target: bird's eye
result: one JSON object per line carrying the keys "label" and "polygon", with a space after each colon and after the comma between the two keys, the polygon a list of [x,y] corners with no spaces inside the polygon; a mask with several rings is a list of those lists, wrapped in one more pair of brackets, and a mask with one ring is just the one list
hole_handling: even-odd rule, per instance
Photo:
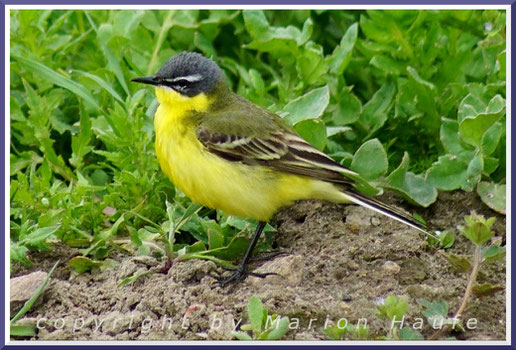
{"label": "bird's eye", "polygon": [[189,81],[185,79],[181,79],[176,81],[175,80],[174,85],[179,87],[182,88],[183,88],[189,85]]}

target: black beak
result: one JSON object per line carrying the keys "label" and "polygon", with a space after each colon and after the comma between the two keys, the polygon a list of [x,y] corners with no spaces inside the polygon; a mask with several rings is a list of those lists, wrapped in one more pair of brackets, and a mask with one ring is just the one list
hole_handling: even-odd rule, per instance
{"label": "black beak", "polygon": [[131,81],[139,83],[147,84],[152,85],[159,85],[160,81],[155,77],[157,76],[147,76],[145,77],[139,77],[131,79]]}

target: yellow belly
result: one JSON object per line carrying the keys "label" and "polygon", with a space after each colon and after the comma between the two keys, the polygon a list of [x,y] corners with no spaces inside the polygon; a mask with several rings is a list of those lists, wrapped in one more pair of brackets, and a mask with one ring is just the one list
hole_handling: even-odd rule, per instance
{"label": "yellow belly", "polygon": [[261,221],[268,221],[281,207],[291,204],[294,200],[312,198],[327,199],[337,201],[344,201],[337,189],[331,184],[305,177],[277,172],[263,166],[251,166],[236,162],[227,161],[204,149],[201,143],[197,139],[193,125],[189,125],[181,119],[187,112],[179,110],[171,104],[161,104],[156,113],[154,122],[156,131],[156,153],[162,169],[176,186],[195,202],[211,208],[223,210],[226,214],[254,218]]}
{"label": "yellow belly", "polygon": [[175,139],[170,135],[166,138],[162,136],[156,138],[156,151],[161,167],[177,188],[184,192],[193,201],[211,208],[223,210],[226,214],[254,218],[261,221],[268,221],[280,207],[287,205],[297,199],[309,197],[311,190],[311,180],[302,177],[276,173],[266,168],[258,166],[251,166],[225,160],[202,149],[202,145],[195,139],[193,131],[189,131],[181,137]]}

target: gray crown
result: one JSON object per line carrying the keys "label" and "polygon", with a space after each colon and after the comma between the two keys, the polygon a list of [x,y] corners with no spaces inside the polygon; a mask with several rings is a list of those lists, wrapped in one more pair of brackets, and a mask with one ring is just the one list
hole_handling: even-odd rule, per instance
{"label": "gray crown", "polygon": [[188,82],[188,86],[185,87],[181,93],[191,97],[201,93],[209,93],[215,86],[217,82],[223,79],[223,74],[221,70],[215,62],[197,53],[191,52],[182,52],[168,60],[154,76],[159,80],[169,83],[174,86],[174,89],[178,90],[177,86],[179,82]]}

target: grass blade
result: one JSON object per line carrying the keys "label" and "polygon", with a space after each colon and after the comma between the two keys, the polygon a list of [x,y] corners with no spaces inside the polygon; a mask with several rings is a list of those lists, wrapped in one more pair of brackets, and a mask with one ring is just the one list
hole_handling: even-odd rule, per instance
{"label": "grass blade", "polygon": [[30,309],[42,293],[49,279],[57,266],[59,262],[59,260],[58,260],[51,269],[48,274],[48,275],[43,282],[34,295],[27,301],[19,312],[11,319],[10,324],[12,326],[14,322],[15,322],[26,314]]}
{"label": "grass blade", "polygon": [[31,337],[36,335],[36,326],[34,325],[13,325],[15,326],[10,326],[10,336],[21,337]]}
{"label": "grass blade", "polygon": [[113,71],[117,79],[128,96],[130,96],[131,95],[128,87],[121,67],[119,63],[119,60],[105,43],[101,43],[107,60],[108,61],[108,65]]}
{"label": "grass blade", "polygon": [[43,64],[39,62],[32,59],[16,55],[12,55],[13,58],[27,68],[35,73],[40,77],[49,81],[70,91],[96,107],[96,108],[100,108],[97,102],[88,90],[82,85],[62,75]]}
{"label": "grass blade", "polygon": [[83,71],[75,70],[78,73],[96,82],[99,86],[103,88],[109,93],[117,100],[123,105],[125,105],[124,101],[118,93],[112,88],[110,84],[98,76]]}

